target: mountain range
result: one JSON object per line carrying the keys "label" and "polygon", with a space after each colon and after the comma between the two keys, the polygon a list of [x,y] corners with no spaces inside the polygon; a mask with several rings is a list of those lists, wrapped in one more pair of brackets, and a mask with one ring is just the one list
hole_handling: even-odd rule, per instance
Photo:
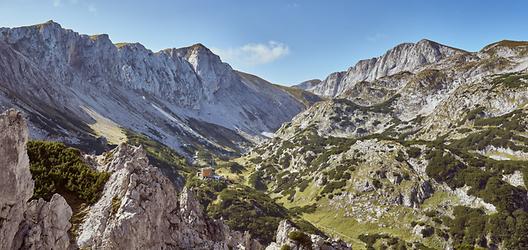
{"label": "mountain range", "polygon": [[[475,53],[426,40],[398,45],[379,57],[360,61],[345,71],[332,73],[323,80],[312,79],[291,87],[273,84],[257,76],[235,70],[202,44],[153,52],[140,44],[112,43],[107,35],[82,35],[51,21],[40,25],[15,28],[0,28],[0,111],[8,111],[0,117],[1,141],[0,162],[6,173],[0,183],[9,192],[0,197],[0,248],[91,249],[477,249],[524,249],[528,248],[528,64],[528,42],[504,40],[488,45]],[[214,178],[205,177],[199,168],[213,166]]]}
{"label": "mountain range", "polygon": [[176,150],[182,155],[190,156],[199,149],[210,150],[223,155],[235,155],[243,152],[308,106],[302,95],[293,94],[288,88],[275,86],[258,77],[235,71],[207,48],[200,44],[178,49],[168,49],[153,53],[140,44],[119,43],[114,45],[107,35],[82,35],[62,27],[57,23],[50,21],[43,24],[25,27],[0,29],[1,63],[2,72],[0,105],[5,109],[15,107],[23,111],[30,121],[30,133],[33,138],[62,141],[85,148],[98,144],[96,139],[102,136],[114,145],[127,139],[123,130],[144,134]]}

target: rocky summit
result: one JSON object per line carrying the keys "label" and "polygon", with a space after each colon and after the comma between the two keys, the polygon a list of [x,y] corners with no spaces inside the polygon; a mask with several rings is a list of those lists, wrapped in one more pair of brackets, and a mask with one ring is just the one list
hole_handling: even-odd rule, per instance
{"label": "rocky summit", "polygon": [[0,28],[0,135],[0,249],[265,249],[270,250],[307,249],[528,249],[528,42],[504,40],[488,45],[476,52],[465,51],[425,39],[398,45],[379,57],[360,61],[345,71],[332,73],[323,80],[308,80],[292,87],[273,84],[257,76],[235,70],[202,44],[153,52],[138,43],[113,43],[107,35],[82,35],[52,21],[41,24],[15,28]]}
{"label": "rocky summit", "polygon": [[203,45],[197,44],[190,47],[153,52],[138,43],[125,43],[113,44],[108,35],[84,35],[62,27],[57,23],[51,21],[42,24],[25,27],[0,29],[0,66],[1,72],[0,109],[16,108],[28,118],[31,138],[63,141],[69,144],[101,152],[99,137],[115,144],[125,141],[127,137],[126,131],[144,134],[173,148],[183,155],[190,156],[196,151],[203,148],[225,155],[235,155],[246,151],[252,145],[265,137],[264,133],[271,133],[296,114],[305,109],[306,105],[293,94],[264,80],[256,82],[241,75]]}

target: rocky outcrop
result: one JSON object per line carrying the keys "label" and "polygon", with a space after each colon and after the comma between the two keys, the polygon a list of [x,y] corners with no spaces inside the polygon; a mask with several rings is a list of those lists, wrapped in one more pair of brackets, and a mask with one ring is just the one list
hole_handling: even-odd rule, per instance
{"label": "rocky outcrop", "polygon": [[20,227],[14,241],[18,246],[14,249],[67,249],[70,245],[70,239],[68,231],[72,226],[69,221],[72,215],[72,210],[64,198],[60,195],[54,194],[49,202],[42,199],[37,200],[33,200],[28,203],[28,208],[25,214],[24,220]]}
{"label": "rocky outcrop", "polygon": [[13,246],[13,240],[24,217],[24,213],[27,209],[27,201],[33,196],[33,182],[29,168],[29,160],[25,149],[28,136],[27,126],[22,116],[18,111],[10,110],[0,115],[0,171],[2,174],[0,176],[0,198],[0,249],[11,249]]}
{"label": "rocky outcrop", "polygon": [[0,178],[0,220],[0,249],[66,249],[69,245],[68,231],[71,226],[69,222],[72,213],[71,209],[62,196],[55,194],[49,202],[40,199],[27,202],[32,197],[34,185],[29,168],[29,160],[26,150],[26,145],[28,138],[28,129],[25,121],[21,113],[14,110],[10,110],[0,115],[0,166],[2,174]]}
{"label": "rocky outcrop", "polygon": [[405,206],[409,207],[418,208],[420,204],[421,204],[434,193],[434,191],[429,181],[425,181],[420,184],[418,184],[409,189],[406,193],[403,194],[402,200],[402,204]]}
{"label": "rocky outcrop", "polygon": [[[320,235],[314,234],[309,235],[302,232],[289,221],[288,220],[284,220],[279,223],[276,236],[276,241],[271,243],[265,250],[278,250],[283,249],[284,246],[288,246],[293,250],[305,250],[309,249],[318,250],[331,250],[352,249],[350,245],[340,240],[336,240],[327,238]],[[295,237],[292,238],[290,234],[291,232],[299,233],[299,235],[307,237],[303,240],[300,240]]]}
{"label": "rocky outcrop", "polygon": [[350,68],[345,72],[338,72],[330,74],[324,81],[311,89],[312,92],[324,96],[335,97],[354,87],[354,85],[362,81],[372,81],[379,78],[407,71],[413,72],[425,65],[436,63],[446,58],[456,55],[467,53],[467,52],[430,41],[425,39],[415,43],[407,43],[401,44],[388,51],[382,56],[375,58],[360,61],[354,66]]}
{"label": "rocky outcrop", "polygon": [[[105,156],[92,157],[91,163],[97,165],[98,170],[111,172],[111,178],[107,181],[101,199],[86,210],[87,214],[79,227],[75,247],[97,249],[264,249],[262,245],[251,237],[249,233],[230,230],[221,220],[210,219],[203,210],[199,202],[190,191],[167,178],[160,170],[149,165],[145,152],[142,147],[135,147],[123,144]],[[0,183],[3,191],[0,195],[0,219],[0,249],[69,249],[71,244],[69,232],[71,225],[72,210],[62,195],[54,194],[49,202],[42,199],[30,200],[33,193],[33,182],[29,168],[29,160],[25,149],[28,135],[26,124],[20,112],[11,110],[0,116],[0,163],[3,173]]]}
{"label": "rocky outcrop", "polygon": [[250,234],[232,231],[220,221],[212,220],[207,217],[198,201],[189,190],[177,187],[156,168],[149,165],[145,152],[142,148],[122,144],[112,152],[112,159],[106,160],[107,164],[98,167],[99,169],[112,172],[111,176],[105,186],[101,199],[91,207],[81,226],[77,242],[80,248],[103,249],[233,249],[261,249],[260,244],[251,238]]}

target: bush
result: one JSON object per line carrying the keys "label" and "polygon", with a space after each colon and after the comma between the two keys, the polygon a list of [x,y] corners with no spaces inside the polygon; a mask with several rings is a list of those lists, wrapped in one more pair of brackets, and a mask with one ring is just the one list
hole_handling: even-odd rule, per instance
{"label": "bush", "polygon": [[229,162],[225,164],[220,167],[224,167],[228,169],[229,169],[230,173],[236,174],[240,174],[247,169],[243,166],[235,162]]}
{"label": "bush", "polygon": [[409,147],[407,151],[407,155],[408,153],[409,157],[414,158],[418,158],[421,154],[421,149],[416,147]]}
{"label": "bush", "polygon": [[326,184],[321,192],[321,194],[330,193],[332,193],[335,189],[339,189],[346,186],[346,181],[342,180],[340,181],[334,181]]}
{"label": "bush", "polygon": [[273,241],[276,230],[281,220],[289,218],[288,211],[264,193],[244,186],[236,186],[227,188],[218,193],[218,198],[217,202],[209,204],[207,211],[209,216],[216,219],[223,218],[226,224],[232,229],[239,231],[249,231],[254,236],[258,238],[261,243],[268,244]]}
{"label": "bush", "polygon": [[187,166],[185,158],[181,157],[178,153],[171,148],[158,141],[154,140],[143,134],[139,134],[130,130],[124,130],[127,137],[127,142],[131,145],[137,146],[142,145],[146,152],[149,160],[149,163],[161,169],[175,169],[179,170],[183,172],[189,173],[194,172]]}
{"label": "bush", "polygon": [[299,242],[301,245],[306,246],[311,246],[312,244],[311,237],[306,234],[302,232],[298,231],[292,231],[288,233],[288,238],[291,238],[289,239]]}
{"label": "bush", "polygon": [[405,161],[405,157],[403,153],[400,151],[398,151],[395,159],[399,162],[403,162]]}
{"label": "bush", "polygon": [[249,185],[254,188],[261,191],[266,191],[267,189],[267,187],[265,183],[263,182],[262,177],[262,172],[260,172],[258,171],[253,173],[248,177],[249,181]]}
{"label": "bush", "polygon": [[449,184],[453,179],[458,170],[464,168],[464,165],[453,156],[449,153],[445,153],[441,148],[437,150],[432,150],[425,156],[429,161],[426,171],[427,175],[439,182],[446,182]]}
{"label": "bush", "polygon": [[79,150],[65,146],[64,144],[56,142],[34,141],[27,142],[27,150],[30,161],[30,169],[35,183],[34,198],[42,198],[49,200],[54,193],[58,193],[66,197],[73,196],[82,202],[92,204],[96,202],[100,197],[105,184],[111,173],[97,171],[83,162],[81,154]]}
{"label": "bush", "polygon": [[421,234],[426,238],[432,236],[434,234],[435,230],[434,228],[430,226],[426,226],[425,228],[421,230]]}
{"label": "bush", "polygon": [[196,197],[202,206],[206,209],[212,201],[216,200],[218,193],[227,188],[227,184],[223,181],[215,180],[202,180],[193,174],[189,174],[186,179],[187,179],[186,186],[193,191]]}
{"label": "bush", "polygon": [[291,250],[291,247],[288,245],[285,245],[281,246],[280,250]]}

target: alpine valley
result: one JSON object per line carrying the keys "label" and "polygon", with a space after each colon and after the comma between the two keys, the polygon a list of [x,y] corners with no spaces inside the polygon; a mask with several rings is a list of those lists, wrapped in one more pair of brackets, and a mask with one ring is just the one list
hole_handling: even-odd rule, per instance
{"label": "alpine valley", "polygon": [[426,40],[398,45],[379,57],[360,61],[345,71],[332,73],[324,80],[312,79],[290,87],[273,84],[257,76],[235,70],[202,44],[154,52],[137,43],[112,43],[108,35],[83,35],[50,21],[39,25],[14,28],[0,28],[0,114],[0,249],[413,249],[528,249],[528,42],[503,40],[489,45],[474,53]]}

